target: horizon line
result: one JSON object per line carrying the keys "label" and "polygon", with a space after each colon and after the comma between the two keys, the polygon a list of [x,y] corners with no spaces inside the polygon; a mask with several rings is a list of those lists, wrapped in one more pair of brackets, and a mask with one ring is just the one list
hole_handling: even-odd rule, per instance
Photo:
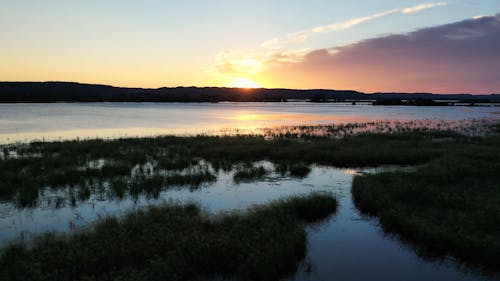
{"label": "horizon line", "polygon": [[500,95],[500,93],[491,92],[489,93],[473,93],[469,92],[455,93],[443,93],[419,91],[412,92],[402,91],[382,91],[366,92],[352,89],[314,88],[282,88],[284,87],[268,88],[265,87],[253,88],[229,87],[225,86],[172,86],[150,87],[121,86],[109,84],[95,83],[72,81],[48,80],[46,81],[0,81],[0,83],[59,83],[101,86],[119,88],[149,90],[171,89],[182,88],[196,88],[201,89],[205,88],[226,89],[230,89],[247,91],[258,90],[281,90],[304,91],[346,91],[369,95],[376,94],[422,94],[445,95],[481,95],[485,96]]}

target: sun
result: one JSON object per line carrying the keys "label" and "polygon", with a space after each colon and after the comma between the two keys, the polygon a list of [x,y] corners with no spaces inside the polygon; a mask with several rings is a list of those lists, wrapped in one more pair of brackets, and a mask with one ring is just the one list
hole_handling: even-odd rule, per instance
{"label": "sun", "polygon": [[234,78],[230,83],[229,82],[227,86],[235,88],[242,88],[251,89],[258,88],[262,88],[262,87],[259,83],[249,79],[245,78]]}

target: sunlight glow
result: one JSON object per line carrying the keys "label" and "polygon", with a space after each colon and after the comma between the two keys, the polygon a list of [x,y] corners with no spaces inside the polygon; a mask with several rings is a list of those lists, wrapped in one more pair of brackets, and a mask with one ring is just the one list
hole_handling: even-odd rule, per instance
{"label": "sunlight glow", "polygon": [[229,87],[238,88],[244,88],[248,89],[257,88],[261,88],[262,86],[258,83],[252,80],[245,78],[236,78],[226,85]]}
{"label": "sunlight glow", "polygon": [[259,71],[261,67],[261,63],[258,60],[254,59],[241,59],[237,64],[237,69],[241,72],[246,73],[250,75],[254,75]]}

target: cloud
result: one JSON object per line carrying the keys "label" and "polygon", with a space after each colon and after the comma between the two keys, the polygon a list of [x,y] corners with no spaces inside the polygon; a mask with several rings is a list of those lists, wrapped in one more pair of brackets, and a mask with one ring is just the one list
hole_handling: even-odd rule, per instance
{"label": "cloud", "polygon": [[220,53],[216,56],[216,61],[212,67],[211,71],[222,75],[231,74],[238,76],[243,75],[254,75],[259,72],[262,66],[262,62],[254,58],[259,54],[251,54],[247,52],[228,51]]}
{"label": "cloud", "polygon": [[401,9],[393,9],[380,13],[374,14],[367,16],[349,19],[349,20],[316,27],[309,30],[299,32],[291,34],[287,38],[286,43],[302,43],[315,34],[322,33],[326,33],[334,31],[338,31],[348,29],[360,24],[377,19],[391,15],[401,12]]}
{"label": "cloud", "polygon": [[311,52],[311,48],[302,48],[304,49],[289,50],[281,52],[274,53],[267,61],[267,63],[278,62],[292,62],[297,63],[302,61],[307,54]]}
{"label": "cloud", "polygon": [[[243,75],[254,75],[263,70],[269,65],[273,65],[277,62],[292,62],[296,63],[302,61],[310,49],[305,47],[297,47],[298,44],[305,43],[311,36],[348,29],[364,23],[392,15],[397,14],[402,14],[415,13],[423,10],[446,5],[443,1],[435,3],[428,3],[405,8],[397,8],[366,16],[354,18],[348,20],[315,27],[310,29],[293,33],[283,37],[277,37],[261,43],[257,48],[253,49],[237,51],[228,51],[217,54],[215,62],[209,70],[209,72],[217,76],[225,77]],[[247,62],[254,61],[251,63]]]}
{"label": "cloud", "polygon": [[[385,17],[392,15],[399,14],[411,14],[416,13],[421,11],[438,7],[446,6],[448,4],[445,2],[437,2],[435,3],[427,3],[404,8],[399,8],[388,10],[383,12],[361,17],[353,18],[345,21],[333,23],[326,25],[315,27],[311,29],[294,33],[287,36],[287,38],[284,43],[301,43],[305,42],[308,38],[316,34],[325,33],[336,31],[345,30],[364,23]],[[273,40],[279,40],[277,37]]]}
{"label": "cloud", "polygon": [[486,15],[476,15],[478,16],[474,16],[471,18],[476,20],[486,17],[490,17]]}
{"label": "cloud", "polygon": [[412,7],[406,8],[401,11],[404,14],[410,14],[433,8],[438,7],[445,6],[448,4],[445,2],[439,2],[437,3],[429,3],[418,5]]}
{"label": "cloud", "polygon": [[263,74],[270,78],[282,87],[315,88],[346,88],[367,91],[420,91],[450,93],[468,92],[481,93],[500,92],[500,37],[500,15],[466,20],[459,22],[420,30],[404,35],[392,35],[371,39],[345,46],[328,49],[322,49],[309,52],[298,62],[276,63]]}
{"label": "cloud", "polygon": [[273,39],[266,41],[261,44],[261,47],[271,49],[275,49],[273,48],[279,47],[281,42],[279,38],[273,38]]}
{"label": "cloud", "polygon": [[399,11],[399,9],[394,9],[388,11],[363,17],[355,18],[342,22],[314,28],[311,31],[315,33],[322,33],[347,29],[365,22],[373,20],[380,18],[400,12]]}

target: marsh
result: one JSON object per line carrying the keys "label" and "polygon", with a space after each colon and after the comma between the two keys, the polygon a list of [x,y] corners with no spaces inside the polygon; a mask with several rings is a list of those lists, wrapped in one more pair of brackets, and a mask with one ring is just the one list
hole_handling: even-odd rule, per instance
{"label": "marsh", "polygon": [[[441,195],[434,193],[436,202],[447,200],[450,209],[457,204],[474,204],[476,197],[495,201],[494,191],[498,176],[494,165],[499,146],[496,126],[487,123],[484,136],[467,136],[456,131],[435,129],[387,131],[389,125],[377,124],[384,132],[367,132],[342,137],[310,134],[318,127],[301,126],[301,134],[284,133],[280,128],[275,134],[261,135],[204,136],[190,137],[168,136],[159,137],[55,142],[40,142],[2,146],[2,245],[13,244],[2,261],[11,270],[15,265],[7,265],[8,256],[17,253],[20,246],[39,240],[46,231],[54,233],[51,239],[68,239],[110,219],[118,219],[153,206],[169,208],[174,204],[194,204],[203,210],[201,215],[216,218],[252,209],[255,204],[265,205],[274,201],[317,193],[335,197],[337,209],[332,216],[305,227],[306,250],[282,272],[270,274],[269,278],[280,276],[295,280],[313,280],[336,277],[342,279],[359,280],[375,277],[388,280],[433,278],[456,280],[496,280],[494,259],[482,252],[480,244],[470,249],[476,258],[468,259],[455,252],[441,251],[431,244],[412,239],[403,229],[387,227],[385,206],[400,205],[406,197],[389,197],[391,189],[383,191],[388,201],[378,206],[369,201],[382,202],[375,194],[364,192],[366,185],[379,189],[378,181],[400,180],[428,171],[442,171],[442,174],[430,175],[426,181],[443,179],[476,182],[485,184],[483,189],[474,189],[475,196],[445,199],[446,191]],[[462,237],[444,227],[443,232],[462,240],[486,233],[493,238],[487,247],[495,252],[495,223],[497,210],[491,204],[473,205],[488,214],[489,220],[468,228],[469,235]],[[467,159],[462,163],[475,163],[490,168],[481,170],[481,178],[468,166],[456,166],[457,172],[443,168],[459,159]],[[410,210],[427,209],[424,215],[445,206],[418,204]],[[200,271],[201,276],[225,273],[216,270],[206,274]],[[429,220],[421,227],[431,227],[434,222]],[[343,130],[357,125],[341,125]],[[462,208],[465,214],[473,215],[467,208]],[[363,271],[358,270],[359,264],[366,265]],[[463,185],[463,192],[473,192]],[[353,180],[355,201],[351,192]],[[32,250],[22,250],[29,256]],[[331,125],[329,132],[338,127]],[[405,221],[403,214],[397,219]]]}

